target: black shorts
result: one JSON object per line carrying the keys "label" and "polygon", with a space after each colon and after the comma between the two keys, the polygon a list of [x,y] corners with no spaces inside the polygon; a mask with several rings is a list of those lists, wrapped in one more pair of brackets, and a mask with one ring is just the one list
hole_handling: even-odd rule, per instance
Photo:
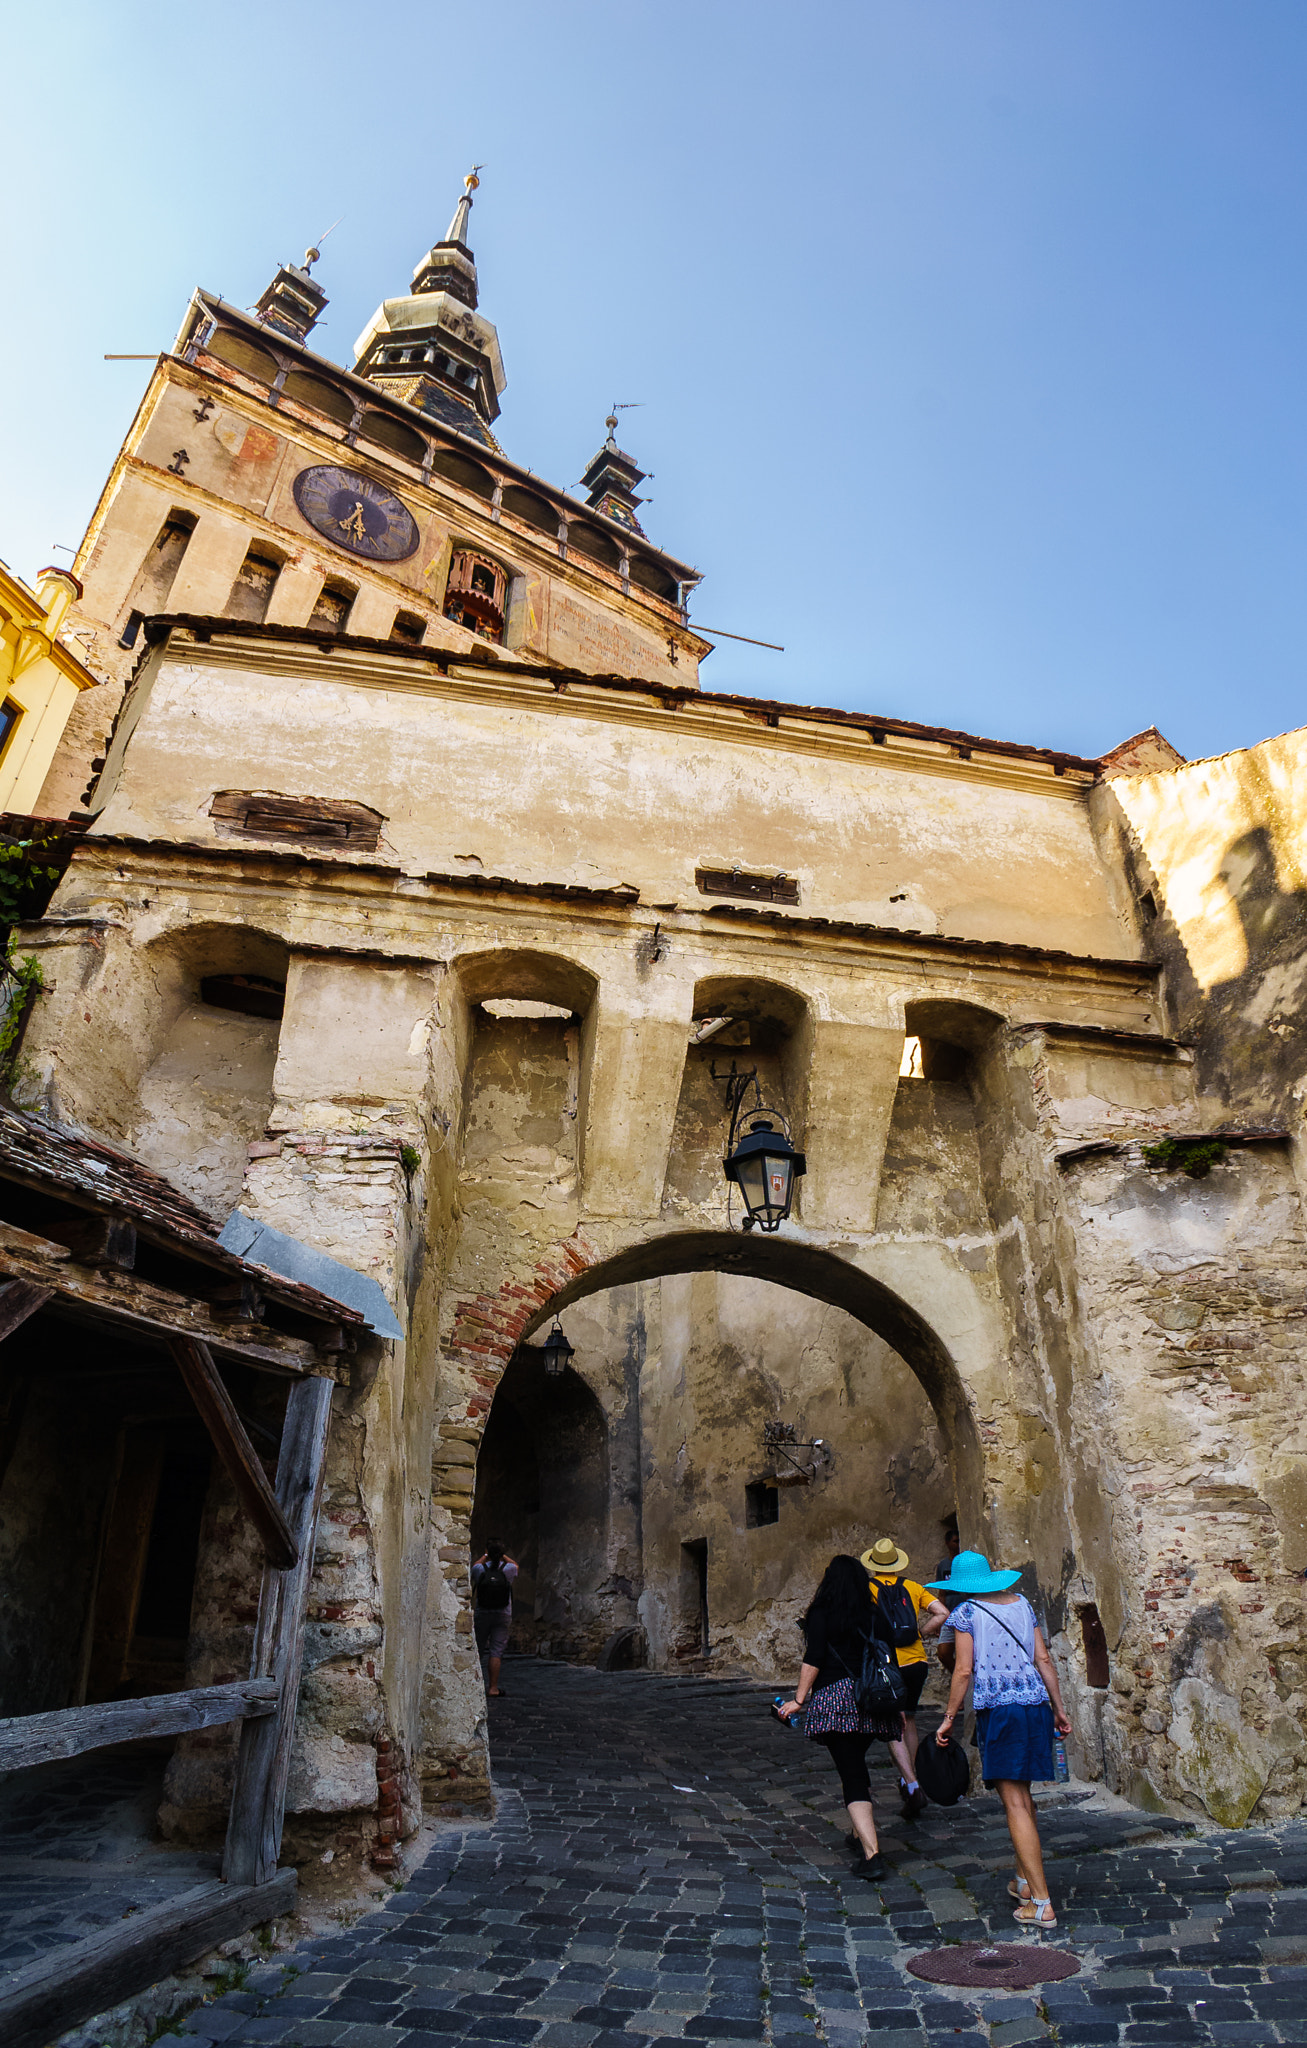
{"label": "black shorts", "polygon": [[903,1711],[910,1715],[915,1713],[930,1667],[925,1660],[900,1667],[900,1674],[905,1690],[905,1697]]}

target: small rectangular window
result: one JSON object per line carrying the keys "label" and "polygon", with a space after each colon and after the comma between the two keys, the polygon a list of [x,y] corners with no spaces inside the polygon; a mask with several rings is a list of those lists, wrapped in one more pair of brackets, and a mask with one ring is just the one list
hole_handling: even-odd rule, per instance
{"label": "small rectangular window", "polygon": [[797,905],[800,899],[798,880],[783,873],[769,874],[748,873],[737,868],[728,871],[700,868],[696,870],[696,886],[705,895],[727,897],[743,900],[766,901]]}
{"label": "small rectangular window", "polygon": [[396,613],[389,636],[392,640],[408,645],[420,645],[423,641],[425,629],[425,621],[418,615],[401,610]]}
{"label": "small rectangular window", "polygon": [[1086,1670],[1086,1682],[1092,1689],[1106,1689],[1110,1683],[1109,1651],[1104,1628],[1096,1605],[1088,1604],[1079,1609]]}
{"label": "small rectangular window", "polygon": [[746,1514],[745,1520],[747,1529],[776,1524],[779,1518],[779,1491],[776,1485],[763,1481],[746,1485],[745,1492]]}
{"label": "small rectangular window", "polygon": [[4,751],[22,714],[21,708],[14,700],[6,698],[0,706],[0,755]]}

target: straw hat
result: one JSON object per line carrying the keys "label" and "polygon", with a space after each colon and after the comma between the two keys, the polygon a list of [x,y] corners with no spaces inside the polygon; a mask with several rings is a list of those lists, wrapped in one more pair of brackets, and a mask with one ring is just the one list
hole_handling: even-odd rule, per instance
{"label": "straw hat", "polygon": [[880,1539],[862,1554],[860,1561],[869,1572],[878,1574],[903,1573],[909,1564],[909,1556],[891,1538]]}

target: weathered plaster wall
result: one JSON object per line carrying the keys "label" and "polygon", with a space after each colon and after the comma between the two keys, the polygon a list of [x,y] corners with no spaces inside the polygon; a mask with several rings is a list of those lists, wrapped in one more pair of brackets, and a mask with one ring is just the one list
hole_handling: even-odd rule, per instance
{"label": "weathered plaster wall", "polygon": [[1241,751],[1147,775],[1114,777],[1100,799],[1105,831],[1117,837],[1144,905],[1148,940],[1165,965],[1167,994],[1176,1029],[1195,1040],[1199,1090],[1210,1099],[1212,1122],[1222,1109],[1243,1112],[1256,1121],[1279,1117],[1301,1120],[1307,1083],[1307,729],[1298,729]]}
{"label": "weathered plaster wall", "polygon": [[[911,1550],[956,1502],[964,1540],[1027,1569],[1081,1714],[1077,1759],[1149,1799],[1234,1814],[1253,1778],[1213,1765],[1201,1782],[1182,1753],[1248,1744],[1263,1812],[1299,1798],[1294,1595],[1281,1584],[1296,1505],[1293,1385],[1273,1427],[1251,1386],[1222,1407],[1225,1456],[1258,1503],[1200,1559],[1210,1597],[1183,1608],[1177,1718],[1162,1710],[1150,1611],[1159,1559],[1177,1563],[1173,1476],[1196,1440],[1187,1413],[1153,1411],[1147,1339],[1124,1324],[1170,1258],[1198,1258],[1183,1314],[1236,1301],[1251,1347],[1277,1350],[1304,1264],[1283,1155],[1233,1152],[1218,1171],[1276,1191],[1194,1236],[1179,1182],[1167,1181],[1163,1247],[1106,1245],[1092,1175],[1133,1175],[1138,1141],[1218,1119],[1196,1056],[1172,1043],[1133,921],[1124,868],[1092,853],[1085,801],[961,764],[954,773],[711,728],[709,712],[459,683],[420,689],[385,660],[343,676],[317,655],[234,662],[200,649],[161,658],[111,803],[34,934],[50,969],[25,1050],[49,1102],[126,1137],[206,963],[234,939],[280,950],[288,993],[263,1134],[249,1137],[242,1206],[380,1278],[407,1329],[406,1343],[362,1348],[333,1430],[332,1507],[347,1540],[319,1566],[322,1675],[307,1694],[295,1794],[302,1826],[370,1826],[368,1744],[394,1741],[413,1798],[475,1800],[486,1792],[484,1701],[471,1639],[467,1576],[477,1457],[500,1389],[504,1421],[485,1437],[486,1479],[523,1494],[520,1525],[498,1531],[527,1552],[521,1637],[584,1655],[639,1611],[660,1657],[683,1622],[683,1543],[708,1543],[710,1620],[724,1656],[756,1669],[777,1661],[822,1549],[853,1541],[858,1520],[932,1509]],[[380,858],[283,858],[210,840],[207,801],[242,778],[230,734],[258,716],[261,786],[355,795],[388,817]],[[795,1217],[779,1240],[727,1231],[720,1070],[754,1061],[810,1156]],[[833,1474],[762,1529],[743,1529],[742,1470],[764,1403],[793,1397],[837,1451]],[[858,916],[880,931],[724,919],[688,891],[696,860],[775,866],[777,839],[804,856],[802,913]],[[588,1395],[552,1412],[510,1361],[561,1299]],[[890,931],[891,855],[919,877],[918,902],[970,934],[951,950]],[[1121,1690],[1107,1703],[1087,1686],[1077,1610],[1100,1611]],[[896,1415],[915,1415],[904,1482],[876,1417],[892,1373]],[[1252,1681],[1261,1658],[1291,1691],[1268,1721]],[[905,1031],[933,1048],[918,1080],[898,1074]],[[514,888],[546,881],[624,891],[550,898]],[[732,1016],[715,1049],[690,1043],[696,1018]],[[1164,1515],[1131,1490],[1154,1468],[1165,1473]],[[848,1498],[841,1434],[872,1469]],[[1237,1611],[1247,1569],[1275,1595]],[[787,1287],[781,1312],[756,1307],[761,1282]],[[503,1014],[503,1003],[545,1005],[562,1014]]]}
{"label": "weathered plaster wall", "polygon": [[188,1005],[177,1018],[139,1084],[137,1113],[127,1136],[134,1154],[166,1176],[215,1218],[223,1222],[241,1198],[250,1143],[263,1138],[271,1108],[278,1033],[277,1020],[246,1016],[199,1003]]}
{"label": "weathered plaster wall", "polygon": [[[907,1365],[852,1316],[766,1282],[707,1272],[665,1279],[646,1289],[647,1350],[640,1388],[643,1450],[644,1591],[639,1604],[653,1662],[663,1665],[697,1649],[697,1612],[685,1613],[684,1543],[707,1545],[709,1634],[714,1664],[769,1675],[791,1672],[800,1642],[796,1624],[832,1554],[858,1554],[880,1535],[893,1531],[924,1578],[932,1576],[943,1546],[943,1521],[955,1508],[953,1484],[931,1406]],[[762,1448],[763,1422],[793,1422],[800,1440],[826,1439],[832,1458],[811,1483],[777,1487],[778,1520],[773,1524],[748,1528],[745,1486],[792,1469]]]}
{"label": "weathered plaster wall", "polygon": [[1135,1147],[1118,1157],[1087,1156],[1066,1169],[1067,1204],[1089,1331],[1081,1411],[1099,1438],[1098,1473],[1119,1590],[1117,1611],[1103,1610],[1113,1656],[1113,1691],[1102,1700],[1101,1748],[1109,1777],[1136,1798],[1207,1812],[1227,1826],[1296,1809],[1307,1789],[1307,1624],[1301,1581],[1307,1562],[1307,1407],[1303,1347],[1307,1278],[1300,1200],[1283,1146],[1232,1152],[1200,1180],[1148,1167]]}
{"label": "weathered plaster wall", "polygon": [[[934,762],[903,762],[859,733],[787,736],[694,699],[679,710],[572,689],[560,697],[546,683],[442,680],[387,657],[286,658],[281,650],[189,648],[180,643],[144,668],[126,708],[102,789],[97,831],[214,845],[219,837],[208,813],[215,790],[249,787],[362,800],[385,815],[382,858],[413,874],[511,875],[522,881],[638,889],[646,903],[698,906],[697,865],[797,876],[804,911],[897,929],[1042,945],[1104,957],[1135,958],[1139,949],[1125,902],[1095,843],[1083,791],[1057,777],[938,773]],[[259,776],[253,786],[246,733],[261,733]],[[117,764],[130,733],[133,774],[122,781]]]}

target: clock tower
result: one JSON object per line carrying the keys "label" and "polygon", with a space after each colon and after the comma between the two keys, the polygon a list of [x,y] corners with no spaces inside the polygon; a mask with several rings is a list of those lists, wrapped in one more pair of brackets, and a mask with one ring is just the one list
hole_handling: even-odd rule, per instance
{"label": "clock tower", "polygon": [[473,195],[480,183],[477,166],[464,179],[464,189],[445,237],[430,249],[414,270],[411,295],[384,301],[356,343],[355,373],[421,412],[492,450],[498,445],[490,430],[506,381],[496,327],[479,313],[477,271],[467,238]]}

